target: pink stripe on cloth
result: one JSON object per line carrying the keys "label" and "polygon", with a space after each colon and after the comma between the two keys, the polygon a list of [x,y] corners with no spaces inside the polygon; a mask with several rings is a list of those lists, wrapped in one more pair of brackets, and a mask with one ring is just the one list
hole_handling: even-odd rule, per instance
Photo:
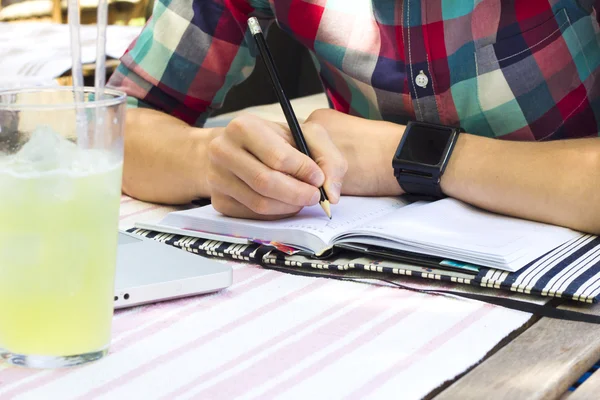
{"label": "pink stripe on cloth", "polygon": [[[40,370],[33,370],[25,368],[17,367],[8,367],[0,372],[0,391],[2,388],[2,386],[15,383],[32,376],[44,373],[44,371]],[[0,394],[0,399],[4,399],[5,395]]]}
{"label": "pink stripe on cloth", "polygon": [[[120,351],[139,341],[158,333],[168,328],[171,324],[167,324],[162,320],[157,320],[151,325],[121,340],[115,342],[110,351],[113,353]],[[218,304],[222,304],[227,300],[231,300],[238,297],[243,293],[231,290],[212,295],[207,297],[205,301],[198,301],[197,305],[202,305],[202,311],[206,311]],[[251,281],[243,287],[245,292],[262,286],[274,280],[278,277],[276,274],[267,274],[257,279]],[[178,312],[168,318],[173,321],[180,321],[189,316],[198,312],[198,307],[183,308],[181,312]],[[160,310],[155,315],[160,317]]]}
{"label": "pink stripe on cloth", "polygon": [[17,396],[25,393],[27,391],[39,387],[38,382],[46,383],[52,381],[57,380],[73,372],[72,370],[66,369],[48,370],[26,369],[21,369],[29,374],[28,376],[22,376],[20,380],[30,376],[35,376],[34,380],[19,385],[5,392],[1,393],[1,385],[0,388],[0,399],[5,400],[10,400]]}
{"label": "pink stripe on cloth", "polygon": [[[325,279],[321,280],[316,280],[304,287],[286,295],[282,298],[278,298],[251,312],[242,317],[206,334],[198,337],[191,342],[185,343],[168,353],[163,354],[147,361],[141,365],[116,379],[106,382],[101,386],[92,390],[77,398],[82,400],[87,399],[105,394],[152,370],[158,365],[164,362],[171,361],[176,358],[197,347],[205,344],[221,335],[225,334],[247,323],[252,320],[281,307],[300,297],[310,293],[327,284],[328,280]],[[272,273],[278,277],[283,276],[280,273],[274,272]]]}
{"label": "pink stripe on cloth", "polygon": [[[207,296],[206,306],[202,310],[206,310],[217,304],[221,304],[225,301],[233,299],[247,291],[261,286],[276,279],[282,275],[278,273],[269,272],[262,277],[251,281],[244,286],[244,292],[220,292],[218,296]],[[52,382],[60,379],[74,372],[78,369],[62,370],[53,371],[49,374],[32,381],[19,386],[1,395],[2,400],[6,396],[12,396],[34,390]],[[118,342],[110,347],[110,353],[121,350],[140,340],[144,339],[163,330],[168,328],[170,324],[164,324],[162,320],[157,320],[149,327],[123,340]],[[196,309],[185,310],[179,315],[182,317],[193,313]],[[45,371],[29,370],[32,375],[36,373],[41,374]],[[265,272],[261,269],[255,268],[258,273]],[[153,316],[160,316],[159,309]]]}
{"label": "pink stripe on cloth", "polygon": [[[340,338],[357,329],[362,325],[368,323],[389,310],[386,305],[415,295],[415,293],[390,289],[383,298],[376,301],[381,306],[374,307],[372,302],[363,305],[359,308],[343,314],[318,328],[313,332],[299,338],[291,343],[233,375],[199,392],[194,394],[194,398],[203,399],[234,398],[284,372],[311,356],[328,348],[335,339]],[[378,334],[377,329],[369,328],[368,337]],[[408,312],[398,312],[394,315],[402,314],[399,319],[405,318],[412,310]]]}
{"label": "pink stripe on cloth", "polygon": [[329,366],[340,360],[340,358],[346,355],[351,354],[389,329],[395,327],[400,322],[408,316],[419,310],[416,306],[414,309],[406,309],[399,312],[378,323],[369,330],[360,335],[342,347],[331,353],[307,367],[297,372],[293,375],[257,397],[262,399],[267,398],[275,398],[281,394],[298,385],[304,381],[319,373]]}
{"label": "pink stripe on cloth", "polygon": [[136,201],[136,199],[127,197],[122,197],[121,200],[120,204],[124,204],[134,201]]}
{"label": "pink stripe on cloth", "polygon": [[[342,299],[341,297],[337,297],[335,303],[317,315],[307,320],[300,324],[282,332],[267,342],[255,347],[220,366],[197,377],[192,381],[176,390],[160,397],[166,400],[178,397],[204,382],[205,382],[218,376],[230,369],[246,361],[268,349],[288,338],[288,337],[317,323],[337,310],[345,306],[350,305],[358,301],[366,294],[373,291],[381,290],[381,287],[375,286],[367,286],[364,291],[354,293],[351,297]],[[347,312],[354,312],[352,308]]]}
{"label": "pink stripe on cloth", "polygon": [[489,304],[485,304],[451,327],[447,330],[439,334],[414,352],[409,356],[400,360],[392,366],[381,372],[351,394],[345,399],[362,399],[366,397],[382,386],[388,381],[411,365],[415,362],[429,355],[451,339],[458,335],[492,311],[495,307]]}
{"label": "pink stripe on cloth", "polygon": [[175,307],[181,308],[186,306],[191,303],[201,303],[206,301],[212,296],[218,296],[228,291],[235,291],[245,287],[244,283],[252,278],[265,273],[265,270],[255,267],[248,267],[236,269],[233,275],[233,284],[228,288],[220,292],[170,301],[157,303],[143,307],[139,312],[126,318],[121,318],[113,323],[112,335],[113,340],[123,333],[140,326],[155,318],[160,317],[163,312],[167,309]]}
{"label": "pink stripe on cloth", "polygon": [[119,220],[123,220],[127,218],[132,216],[144,214],[144,213],[158,209],[162,207],[164,207],[160,205],[149,205],[149,206],[143,209],[130,213],[124,215],[120,215]]}

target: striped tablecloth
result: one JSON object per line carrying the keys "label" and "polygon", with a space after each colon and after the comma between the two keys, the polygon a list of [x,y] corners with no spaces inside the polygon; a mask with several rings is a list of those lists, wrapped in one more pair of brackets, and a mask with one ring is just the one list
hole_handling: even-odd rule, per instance
{"label": "striped tablecloth", "polygon": [[[234,285],[220,293],[184,299],[120,311],[115,313],[110,355],[101,361],[79,368],[55,371],[22,369],[0,365],[0,399],[169,399],[173,398],[224,399],[236,398],[251,399],[287,398],[300,399],[420,398],[481,360],[498,342],[529,319],[531,315],[477,302],[441,296],[431,296],[388,287],[296,276],[263,269],[256,265],[234,264]],[[121,211],[121,228],[129,228],[136,221],[155,221],[168,212],[169,208],[143,203],[123,196]]]}

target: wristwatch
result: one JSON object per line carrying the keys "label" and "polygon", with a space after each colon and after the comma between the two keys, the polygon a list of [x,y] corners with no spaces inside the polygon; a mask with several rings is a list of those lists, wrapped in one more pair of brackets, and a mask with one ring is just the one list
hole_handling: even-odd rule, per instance
{"label": "wristwatch", "polygon": [[455,127],[421,122],[410,121],[407,125],[392,162],[395,176],[400,186],[407,195],[414,200],[437,200],[445,197],[440,186],[440,182],[459,135],[464,130]]}

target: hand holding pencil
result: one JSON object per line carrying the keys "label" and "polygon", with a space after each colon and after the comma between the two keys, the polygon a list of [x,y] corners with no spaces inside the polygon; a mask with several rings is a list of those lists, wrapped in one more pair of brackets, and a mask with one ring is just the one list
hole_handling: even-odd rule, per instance
{"label": "hand holding pencil", "polygon": [[[264,82],[264,90],[271,91],[275,89],[286,118],[287,125],[271,122],[252,115],[244,115],[234,119],[224,128],[214,128],[207,155],[208,173],[205,179],[210,192],[212,205],[218,211],[228,216],[255,219],[280,219],[296,214],[304,207],[319,204],[330,217],[329,203],[336,204],[339,200],[343,180],[347,170],[346,160],[327,132],[321,125],[308,121],[300,126],[279,82],[278,76],[261,33],[257,32],[254,38],[257,42],[257,48],[264,48],[258,58],[262,58],[270,73],[271,81]],[[256,31],[257,21],[250,19],[249,26],[251,32]]]}
{"label": "hand holding pencil", "polygon": [[332,204],[339,202],[340,184],[344,179],[347,163],[325,130],[319,124],[309,123],[302,125],[304,135],[312,150],[311,154],[317,162],[296,149],[292,134],[286,126],[251,115],[242,115],[229,123],[227,127],[217,129],[208,149],[207,161],[208,173],[205,178],[209,189],[213,207],[218,211],[228,216],[242,218],[271,220],[284,218],[297,214],[303,207],[318,205],[321,197],[319,187],[324,187]]}
{"label": "hand holding pencil", "polygon": [[[319,204],[325,209],[328,200],[332,205],[339,201],[341,186],[347,170],[347,163],[344,157],[327,132],[321,125],[308,121],[300,126],[294,116],[295,126],[301,132],[306,152],[300,151],[301,145],[290,127],[289,112],[286,116],[287,124],[281,124],[269,121],[250,115],[243,115],[230,122],[227,127],[213,129],[213,137],[210,142],[207,155],[208,171],[206,178],[213,207],[218,211],[229,216],[254,219],[278,219],[294,215],[304,207]],[[272,83],[267,80],[264,84],[264,90],[273,91]]]}
{"label": "hand holding pencil", "polygon": [[[270,52],[258,21],[255,17],[248,18],[248,25],[250,32],[255,40],[259,52],[269,74],[273,86],[287,121],[288,125],[296,143],[297,148],[304,154],[311,158],[309,149],[300,126],[298,122],[290,102],[285,93],[281,84],[279,76]],[[330,203],[323,187],[319,187],[320,197],[319,203],[329,218],[332,218],[330,207]]]}

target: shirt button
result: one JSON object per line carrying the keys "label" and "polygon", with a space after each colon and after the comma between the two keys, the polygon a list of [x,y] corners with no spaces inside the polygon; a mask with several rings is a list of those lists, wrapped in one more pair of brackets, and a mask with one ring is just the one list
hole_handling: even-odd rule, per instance
{"label": "shirt button", "polygon": [[426,88],[427,85],[429,80],[426,74],[421,70],[420,72],[415,79],[415,81],[416,85],[422,88]]}

